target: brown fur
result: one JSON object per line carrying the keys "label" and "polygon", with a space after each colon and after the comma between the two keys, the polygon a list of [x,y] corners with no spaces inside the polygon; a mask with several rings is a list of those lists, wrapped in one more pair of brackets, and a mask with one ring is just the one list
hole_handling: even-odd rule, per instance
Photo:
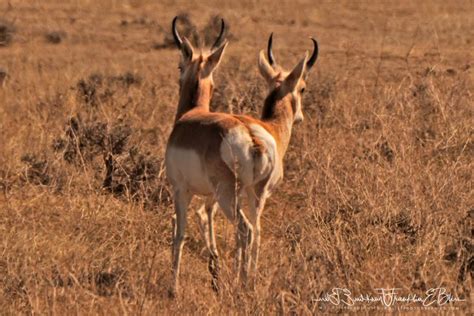
{"label": "brown fur", "polygon": [[[201,79],[197,70],[191,70],[190,78],[186,78],[182,84],[180,84],[180,100],[178,105],[178,109],[176,114],[175,121],[179,120],[183,114],[193,109],[199,109],[205,112],[209,112],[209,107],[213,92],[213,85],[211,80],[207,78]],[[201,68],[202,61],[202,54],[198,60],[191,63],[191,68]]]}
{"label": "brown fur", "polygon": [[247,129],[254,143],[256,150],[263,151],[263,143],[249,131],[249,125],[254,124],[260,125],[273,136],[277,144],[280,157],[283,157],[287,148],[291,134],[287,126],[287,122],[292,122],[293,118],[293,113],[290,99],[286,95],[282,100],[275,97],[279,95],[279,88],[276,88],[265,101],[265,107],[272,108],[271,114],[263,113],[261,120],[255,118],[247,115],[233,115],[225,113],[212,113],[202,107],[196,107],[186,113],[176,122],[175,127],[170,137],[169,142],[176,146],[186,148],[191,148],[200,154],[205,150],[210,150],[215,152],[219,151],[221,141],[229,129],[233,128],[240,125]]}

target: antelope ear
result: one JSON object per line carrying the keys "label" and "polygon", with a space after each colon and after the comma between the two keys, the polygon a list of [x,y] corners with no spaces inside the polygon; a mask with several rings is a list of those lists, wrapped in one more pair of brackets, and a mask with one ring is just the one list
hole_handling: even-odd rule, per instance
{"label": "antelope ear", "polygon": [[207,76],[211,74],[219,65],[220,63],[226,47],[228,43],[226,40],[225,42],[216,49],[208,56],[207,61],[205,65],[204,71],[204,75]]}
{"label": "antelope ear", "polygon": [[296,88],[304,73],[306,68],[306,65],[308,54],[306,53],[304,58],[299,62],[291,72],[285,79],[283,83],[283,88],[286,93],[293,92]]}
{"label": "antelope ear", "polygon": [[267,82],[269,82],[276,76],[276,72],[266,59],[264,50],[261,50],[259,54],[258,63],[259,70],[261,74]]}
{"label": "antelope ear", "polygon": [[189,40],[185,37],[183,39],[183,44],[181,49],[182,55],[185,61],[191,61],[194,53],[194,49],[192,45]]}

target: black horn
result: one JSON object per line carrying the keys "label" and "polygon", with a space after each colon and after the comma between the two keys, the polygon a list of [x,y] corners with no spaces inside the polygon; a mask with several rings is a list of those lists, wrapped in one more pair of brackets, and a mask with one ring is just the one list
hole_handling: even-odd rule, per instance
{"label": "black horn", "polygon": [[180,37],[176,28],[176,24],[178,17],[177,15],[173,20],[172,23],[172,31],[175,43],[180,50],[182,47],[183,41],[182,43],[181,37]]}
{"label": "black horn", "polygon": [[313,38],[310,39],[312,40],[314,45],[314,49],[312,54],[308,61],[307,62],[306,67],[307,71],[309,71],[315,63],[317,59],[319,50],[317,41]]}
{"label": "black horn", "polygon": [[217,38],[212,47],[212,49],[218,48],[221,43],[222,43],[223,37],[225,30],[225,23],[223,18],[221,18],[221,29],[219,34]]}
{"label": "black horn", "polygon": [[275,61],[272,50],[273,34],[273,32],[272,32],[269,38],[268,42],[267,55],[269,63],[273,66],[275,63]]}

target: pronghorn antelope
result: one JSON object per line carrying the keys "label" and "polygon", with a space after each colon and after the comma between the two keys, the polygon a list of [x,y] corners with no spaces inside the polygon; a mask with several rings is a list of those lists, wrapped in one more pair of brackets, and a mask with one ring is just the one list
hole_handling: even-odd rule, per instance
{"label": "pronghorn antelope", "polygon": [[[180,84],[180,101],[175,121],[186,111],[199,105],[200,111],[209,111],[214,81],[213,83],[212,72],[208,81],[201,84],[195,90],[185,87]],[[213,228],[212,223],[215,212],[217,208],[217,203],[212,199],[206,199],[204,205],[197,210],[196,214],[198,218],[198,222],[201,233],[211,254],[210,259],[209,268],[214,276],[217,273],[218,263],[214,261],[213,249],[216,249],[215,244],[215,239],[213,231],[209,231],[209,223]],[[181,72],[180,83],[186,81],[185,68],[191,68],[191,62],[188,53],[192,54],[195,50],[187,40],[185,45],[177,30],[176,25],[178,17],[173,18],[172,27],[172,31],[175,42],[177,46],[182,52],[182,58],[179,68]],[[225,26],[224,19],[221,19],[221,28],[218,36],[211,49],[211,53],[215,53],[216,56],[212,57],[208,56],[208,58],[219,60],[224,52],[226,43],[221,46],[224,40]],[[206,97],[201,98],[198,104],[193,104],[193,98],[199,94]],[[218,60],[213,69],[217,68]],[[189,72],[187,76],[193,76]],[[188,45],[188,47],[183,46]]]}
{"label": "pronghorn antelope", "polygon": [[[178,276],[187,218],[187,210],[193,195],[206,196],[206,205],[212,205],[216,200],[226,216],[235,225],[237,246],[236,261],[240,267],[241,278],[245,281],[250,271],[253,277],[256,272],[260,239],[260,219],[266,199],[283,176],[283,158],[289,144],[293,123],[303,120],[301,100],[305,87],[304,75],[309,71],[316,61],[318,53],[317,43],[313,38],[314,50],[310,58],[306,56],[288,73],[275,63],[272,51],[272,36],[270,36],[268,47],[268,62],[263,51],[259,54],[259,69],[268,84],[270,92],[265,101],[260,120],[247,116],[222,113],[212,113],[201,105],[202,100],[210,98],[212,91],[212,71],[217,67],[226,43],[210,55],[201,53],[197,56],[187,40],[183,40],[180,86],[180,99],[175,124],[168,141],[165,159],[168,178],[173,187],[176,216],[172,251],[173,271],[174,278],[170,293],[175,294],[178,287]],[[217,253],[213,233],[212,222],[208,224],[211,243],[211,253],[217,261]],[[240,206],[240,200],[245,194],[248,200],[249,210],[246,217]],[[184,88],[193,90],[194,98],[183,99]],[[212,210],[208,215],[212,219]]]}
{"label": "pronghorn antelope", "polygon": [[[224,43],[225,23],[222,18],[220,32],[216,40],[210,50],[201,51],[196,55],[196,50],[186,38],[182,39],[177,30],[176,25],[178,17],[175,17],[172,22],[172,32],[176,45],[181,51],[181,60],[179,64],[180,74],[179,84],[180,90],[180,94],[178,108],[175,119],[175,122],[179,120],[183,114],[192,109],[202,112],[209,112],[210,103],[214,84],[212,74],[217,67],[224,52],[227,42]],[[218,204],[211,198],[207,198],[204,204],[196,213],[201,232],[206,242],[207,247],[210,252],[209,268],[212,275],[216,276],[218,267],[217,257],[217,253],[213,231],[209,231],[209,227],[213,228],[212,219]],[[217,282],[215,276],[213,280],[213,287],[216,288]],[[174,222],[176,218],[173,218],[173,225],[175,226]],[[211,251],[215,248],[215,252]]]}
{"label": "pronghorn antelope", "polygon": [[[182,53],[182,58],[179,65],[180,73],[180,98],[177,112],[175,122],[185,113],[191,109],[195,108],[202,112],[209,112],[210,103],[212,95],[214,82],[212,76],[212,71],[216,69],[223,54],[227,43],[223,43],[225,30],[225,22],[221,18],[221,27],[220,32],[210,51],[201,51],[199,56],[195,54],[195,50],[187,39],[181,39],[176,27],[178,17],[174,17],[172,24],[172,33],[176,44]],[[196,213],[200,230],[210,254],[209,263],[209,269],[213,277],[212,284],[214,289],[217,289],[217,274],[219,268],[217,258],[217,251],[213,227],[213,218],[218,205],[213,198],[206,198],[203,206],[198,209]],[[198,75],[199,67],[203,67],[206,59],[206,67],[211,67],[212,70],[205,76],[201,76],[200,82],[196,79]],[[173,218],[173,227],[174,225],[175,218]]]}

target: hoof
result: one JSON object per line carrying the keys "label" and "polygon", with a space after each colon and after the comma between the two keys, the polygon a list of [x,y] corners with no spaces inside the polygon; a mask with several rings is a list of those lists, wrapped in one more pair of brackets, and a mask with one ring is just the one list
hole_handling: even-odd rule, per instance
{"label": "hoof", "polygon": [[220,270],[219,259],[218,257],[214,256],[210,256],[209,258],[208,269],[213,279],[218,279]]}
{"label": "hoof", "polygon": [[169,288],[168,291],[168,297],[171,299],[175,299],[177,295],[176,290],[175,288]]}
{"label": "hoof", "polygon": [[217,294],[219,294],[220,288],[219,289],[218,279],[214,278],[213,278],[211,282],[211,286],[213,291]]}
{"label": "hoof", "polygon": [[219,260],[218,256],[213,255],[211,254],[209,258],[209,262],[208,267],[209,271],[211,274],[212,278],[211,285],[214,292],[218,293],[219,291],[219,287],[218,283],[219,279],[219,270],[220,272]]}

